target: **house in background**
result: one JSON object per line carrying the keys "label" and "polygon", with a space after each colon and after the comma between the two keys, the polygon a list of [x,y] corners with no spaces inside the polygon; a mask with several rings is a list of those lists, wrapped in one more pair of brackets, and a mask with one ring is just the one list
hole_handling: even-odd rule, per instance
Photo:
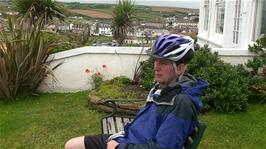
{"label": "house in background", "polygon": [[201,2],[200,9],[198,37],[198,42],[201,46],[207,43],[212,50],[217,51],[221,57],[231,57],[231,62],[228,58],[229,62],[234,64],[243,63],[247,61],[247,59],[251,57],[250,53],[248,51],[248,45],[254,43],[266,30],[266,0],[202,0]]}

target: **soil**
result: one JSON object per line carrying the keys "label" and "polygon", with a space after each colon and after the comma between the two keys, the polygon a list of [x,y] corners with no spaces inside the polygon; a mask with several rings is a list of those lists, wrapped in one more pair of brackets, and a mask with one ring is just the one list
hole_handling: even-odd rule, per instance
{"label": "soil", "polygon": [[152,8],[152,11],[167,12],[177,12],[175,11],[186,13],[195,12],[198,10],[194,9],[181,8],[173,7],[169,7],[155,6],[150,7]]}
{"label": "soil", "polygon": [[70,11],[76,13],[87,16],[94,18],[99,18],[108,19],[112,18],[112,15],[102,12],[99,11],[86,9],[87,10],[77,9],[70,9]]}
{"label": "soil", "polygon": [[127,93],[127,92],[129,93],[131,92],[132,94],[132,92],[136,94],[137,95],[137,99],[146,99],[147,96],[149,92],[150,91],[146,90],[138,85],[135,85],[131,84],[133,85],[128,85],[124,88],[122,90]]}

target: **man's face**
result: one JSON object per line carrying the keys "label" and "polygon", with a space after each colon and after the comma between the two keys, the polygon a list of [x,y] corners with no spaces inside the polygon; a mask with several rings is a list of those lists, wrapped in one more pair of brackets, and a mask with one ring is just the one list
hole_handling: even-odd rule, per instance
{"label": "man's face", "polygon": [[170,84],[172,82],[177,79],[177,74],[176,74],[174,69],[173,62],[169,60],[165,59],[155,59],[154,65],[155,77],[155,81],[160,83],[160,85],[162,85],[166,86]]}

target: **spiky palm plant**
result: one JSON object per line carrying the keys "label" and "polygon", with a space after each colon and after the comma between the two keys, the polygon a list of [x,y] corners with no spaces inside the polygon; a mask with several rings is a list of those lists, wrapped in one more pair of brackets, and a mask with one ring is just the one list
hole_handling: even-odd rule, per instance
{"label": "spiky palm plant", "polygon": [[134,21],[136,18],[135,12],[136,12],[135,6],[133,2],[130,0],[119,0],[118,4],[115,7],[113,12],[112,23],[112,30],[114,39],[116,39],[120,46],[121,45],[122,45],[124,41],[127,37],[127,33],[130,32],[134,32]]}
{"label": "spiky palm plant", "polygon": [[59,66],[59,64],[52,68],[48,65],[52,62],[47,60],[51,50],[51,43],[44,42],[43,37],[43,32],[42,28],[44,21],[45,17],[44,16],[40,16],[36,23],[32,28],[28,28],[29,19],[28,17],[24,17],[17,19],[13,16],[8,18],[9,30],[7,31],[1,30],[0,33],[0,99],[4,99],[6,101],[11,101],[15,100],[17,95],[19,91],[25,91],[29,93],[35,92],[39,85],[42,81],[47,75],[53,75],[52,70]]}
{"label": "spiky palm plant", "polygon": [[[29,14],[29,17],[35,20],[40,17],[44,14],[46,24],[49,20],[53,20],[53,18],[57,18],[61,20],[65,19],[64,18],[64,11],[65,11],[62,6],[61,6],[54,0],[15,0],[12,2],[14,2],[17,12],[18,10],[21,14],[26,15],[24,14]],[[31,13],[28,13],[29,12]]]}

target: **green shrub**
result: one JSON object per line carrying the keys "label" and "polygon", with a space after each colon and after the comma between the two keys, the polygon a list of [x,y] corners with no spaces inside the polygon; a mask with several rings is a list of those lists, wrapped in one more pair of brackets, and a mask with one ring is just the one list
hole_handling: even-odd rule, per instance
{"label": "green shrub", "polygon": [[153,58],[149,58],[149,59],[140,63],[140,81],[142,85],[145,89],[151,89],[153,85],[154,81],[154,71],[153,66],[154,66],[153,62],[154,64],[154,60]]}
{"label": "green shrub", "polygon": [[255,76],[250,79],[250,87],[251,93],[249,97],[250,101],[251,102],[256,103],[260,103],[265,104],[266,102],[266,77],[256,76]]}
{"label": "green shrub", "polygon": [[78,47],[78,45],[74,43],[68,42],[63,42],[59,44],[57,44],[52,48],[52,52],[55,53],[64,51],[76,48]]}
{"label": "green shrub", "polygon": [[[252,102],[266,103],[266,72],[265,74],[266,68],[266,50],[265,52],[266,46],[266,35],[264,34],[261,38],[257,39],[256,44],[249,46],[249,51],[253,53],[254,55],[253,59],[248,61],[247,65],[245,66],[251,70],[249,74],[250,79],[249,86],[251,93],[249,97],[250,98]],[[261,73],[260,74],[259,69],[263,69],[263,72]]]}
{"label": "green shrub", "polygon": [[132,80],[131,80],[125,76],[119,76],[121,77],[116,77],[111,80],[110,79],[110,83],[115,84],[119,86],[126,85],[128,85],[132,83]]}
{"label": "green shrub", "polygon": [[201,77],[205,79],[209,82],[209,87],[206,91],[202,99],[203,99],[204,104],[207,109],[214,108],[216,111],[228,113],[234,113],[240,111],[246,110],[248,103],[248,81],[247,72],[242,65],[235,66],[225,63],[221,60],[219,58],[217,53],[212,54],[210,50],[206,45],[202,48],[196,50],[195,55],[188,67],[188,72],[196,76]]}
{"label": "green shrub", "polygon": [[256,44],[255,44],[252,46],[249,45],[249,51],[251,52],[255,55],[252,60],[248,60],[248,64],[247,62],[246,66],[251,69],[251,75],[253,75],[253,76],[258,74],[258,72],[259,68],[264,67],[266,67],[266,49],[265,51],[266,47],[266,35],[265,33],[262,37],[256,40]]}

